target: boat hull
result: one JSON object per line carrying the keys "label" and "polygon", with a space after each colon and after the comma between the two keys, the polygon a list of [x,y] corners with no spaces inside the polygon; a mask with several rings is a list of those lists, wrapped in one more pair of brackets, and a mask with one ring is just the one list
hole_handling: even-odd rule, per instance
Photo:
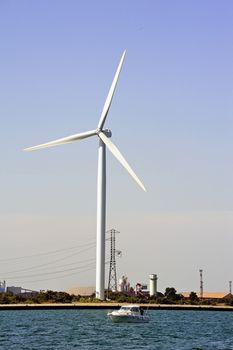
{"label": "boat hull", "polygon": [[141,323],[148,322],[149,320],[148,316],[136,315],[115,315],[109,314],[108,316],[110,320],[116,323],[126,322],[129,323]]}
{"label": "boat hull", "polygon": [[147,322],[149,321],[149,317],[144,312],[142,308],[138,305],[134,304],[129,304],[131,305],[124,305],[117,311],[113,311],[108,313],[108,316],[112,321],[117,323],[124,322],[132,323]]}

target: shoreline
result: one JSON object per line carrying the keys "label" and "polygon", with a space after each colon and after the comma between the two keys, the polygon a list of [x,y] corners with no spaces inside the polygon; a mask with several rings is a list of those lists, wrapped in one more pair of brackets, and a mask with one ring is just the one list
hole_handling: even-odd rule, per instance
{"label": "shoreline", "polygon": [[[57,310],[61,309],[72,310],[76,309],[85,310],[99,310],[103,309],[108,310],[117,309],[121,307],[122,305],[126,305],[128,303],[73,303],[71,304],[49,303],[47,304],[0,304],[0,311],[7,310]],[[212,305],[214,306],[208,305],[190,305],[160,304],[138,304],[146,310],[175,310],[208,311],[233,311],[233,306],[224,306],[218,305],[220,306]]]}

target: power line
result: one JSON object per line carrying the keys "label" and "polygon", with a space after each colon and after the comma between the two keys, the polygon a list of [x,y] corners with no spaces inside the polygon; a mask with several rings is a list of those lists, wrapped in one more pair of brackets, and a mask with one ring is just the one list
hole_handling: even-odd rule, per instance
{"label": "power line", "polygon": [[[20,272],[33,270],[34,269],[38,269],[38,268],[46,266],[51,265],[57,262],[63,261],[69,258],[77,255],[78,254],[82,253],[91,249],[95,247],[95,244],[87,248],[76,252],[64,257],[57,259],[53,261],[47,262],[42,264],[36,265],[26,268],[25,268],[18,270],[9,271],[4,273],[4,272],[1,272],[2,275],[5,274],[5,275],[8,274]],[[65,266],[64,264],[63,266]]]}
{"label": "power line", "polygon": [[[76,275],[80,273],[86,272],[89,271],[94,270],[95,266],[94,264],[93,267],[88,268],[74,273],[62,275],[62,276],[51,277],[49,278],[37,280],[21,281],[16,281],[15,283],[19,284],[22,283],[34,283],[48,281],[56,279],[60,279]],[[109,264],[109,261],[108,261],[104,264]]]}
{"label": "power line", "polygon": [[[36,276],[52,275],[57,274],[64,272],[73,271],[80,270],[78,269],[88,267],[93,265],[93,263],[89,264],[83,266],[80,266],[75,268],[71,268],[63,270],[56,271],[50,272],[37,273]],[[9,278],[6,279],[10,280],[18,278],[26,278],[35,277],[35,274],[31,275],[28,275],[16,276]]]}
{"label": "power line", "polygon": [[[87,259],[89,260],[84,260],[76,262],[74,262],[66,264],[58,265],[54,267],[56,268],[68,266],[71,266],[76,265],[80,263],[83,264],[81,263],[89,262],[93,262],[96,260],[94,259]],[[23,270],[14,271],[15,273],[20,272],[29,271],[26,269],[21,269]],[[40,273],[41,270],[42,272],[45,268],[45,267],[41,269],[40,268],[38,272],[35,272],[35,274]],[[11,276],[9,276],[5,275],[5,279],[11,279]],[[13,274],[13,271],[12,272]]]}
{"label": "power line", "polygon": [[[93,270],[95,266],[94,261],[96,259],[85,259],[87,260],[82,260],[78,262],[73,262],[65,264],[54,266],[57,268],[67,266],[73,266],[77,264],[88,262],[88,264],[84,264],[76,267],[67,269],[57,270],[46,272],[34,273],[29,275],[13,276],[12,277],[8,276],[4,279],[11,280],[15,280],[20,279],[20,282],[15,281],[14,283],[31,283],[41,282],[49,280],[59,279],[64,278],[81,273],[87,271]],[[77,249],[72,254],[66,255],[65,257],[61,257],[52,261],[37,265],[32,266],[25,268],[9,271],[4,273],[5,275],[8,274],[18,273],[26,271],[36,270],[42,268],[47,266],[52,265],[89,250],[95,247],[96,243],[90,242],[92,243],[86,243],[78,246],[60,249],[55,250],[44,253],[41,253],[30,255],[13,258],[5,259],[1,259],[0,261],[16,261],[21,259],[38,257],[43,256],[56,254],[67,251]],[[51,275],[49,278],[45,278],[28,280],[28,278],[35,277],[44,276]],[[70,273],[60,276],[58,275],[62,273],[70,271],[77,271]],[[87,248],[76,251],[79,247],[85,247]],[[106,261],[106,264],[109,264],[109,261]],[[25,282],[22,280],[26,278]]]}
{"label": "power line", "polygon": [[[69,248],[64,248],[47,252],[34,254],[30,255],[21,256],[13,258],[1,259],[0,258],[0,262],[7,262],[15,260],[19,260],[28,258],[32,258],[36,257],[49,255],[56,254],[63,251],[73,250],[80,247],[80,245],[76,245],[78,246],[67,247]],[[86,243],[81,245],[81,247],[84,246],[86,246],[94,243],[95,245],[94,241],[89,242],[91,243]]]}
{"label": "power line", "polygon": [[86,272],[89,271],[94,270],[95,266],[94,264],[93,267],[86,269],[84,269],[84,270],[73,273],[60,276],[52,277],[44,279],[36,280],[22,281],[24,280],[20,281],[16,281],[15,283],[17,284],[24,283],[35,283],[40,282],[60,279],[68,277],[79,274],[80,273]]}

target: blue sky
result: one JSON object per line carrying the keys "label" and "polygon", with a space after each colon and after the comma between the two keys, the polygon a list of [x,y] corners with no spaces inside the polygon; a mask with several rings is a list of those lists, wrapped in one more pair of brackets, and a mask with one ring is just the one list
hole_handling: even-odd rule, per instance
{"label": "blue sky", "polygon": [[[95,240],[96,204],[97,139],[90,139],[74,144],[29,154],[22,152],[23,148],[96,127],[110,85],[123,50],[128,50],[106,125],[112,130],[112,138],[147,188],[146,194],[141,191],[112,156],[108,153],[108,204],[107,227],[118,229],[117,245],[123,252],[122,258],[117,261],[118,275],[126,274],[132,283],[147,282],[149,273],[158,273],[160,291],[172,285],[179,290],[199,290],[199,268],[203,269],[205,290],[226,290],[232,276],[233,182],[232,150],[233,40],[233,4],[231,0],[161,1],[8,1],[0,0],[0,38],[1,56],[0,60],[1,170],[0,174],[1,184],[0,229],[2,269],[0,279],[6,278],[8,284],[20,284],[27,288],[46,289],[64,289],[73,285],[95,285],[95,267],[91,265],[89,270],[70,276],[68,272],[53,274],[61,269],[50,255],[36,255],[66,248],[57,255],[69,269],[87,265],[96,257],[92,244]],[[38,266],[42,259],[49,264],[41,270],[26,270],[31,266]],[[68,257],[70,247],[77,247],[77,256]],[[15,276],[8,271],[25,270]],[[90,250],[80,253],[86,243]],[[15,257],[33,256],[15,261]]]}

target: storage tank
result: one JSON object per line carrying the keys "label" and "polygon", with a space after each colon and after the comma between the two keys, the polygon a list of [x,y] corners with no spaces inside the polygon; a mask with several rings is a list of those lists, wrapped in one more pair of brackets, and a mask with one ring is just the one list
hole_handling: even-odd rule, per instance
{"label": "storage tank", "polygon": [[149,275],[150,281],[150,285],[149,283],[150,287],[149,290],[150,296],[157,296],[157,279],[158,279],[156,274],[151,274]]}

